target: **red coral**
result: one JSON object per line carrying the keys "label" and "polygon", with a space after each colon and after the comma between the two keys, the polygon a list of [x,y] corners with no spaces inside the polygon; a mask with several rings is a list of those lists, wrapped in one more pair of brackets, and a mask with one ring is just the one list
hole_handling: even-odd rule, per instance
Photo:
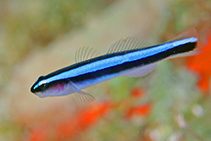
{"label": "red coral", "polygon": [[46,132],[45,127],[35,127],[37,128],[33,128],[25,139],[25,141],[45,141],[49,140],[48,136]]}
{"label": "red coral", "polygon": [[204,46],[202,53],[196,56],[194,56],[188,57],[187,61],[187,65],[190,69],[199,74],[200,77],[198,83],[199,88],[204,92],[208,92],[209,90],[209,81],[211,73],[211,64],[210,66],[211,58],[211,33],[209,33],[207,37],[208,37],[207,43]]}
{"label": "red coral", "polygon": [[66,137],[71,137],[72,135],[76,135],[81,132],[93,125],[109,111],[111,107],[111,103],[109,102],[103,102],[101,103],[97,103],[89,106],[71,119],[67,119],[58,124],[57,129],[57,138],[59,139],[68,138]]}
{"label": "red coral", "polygon": [[149,114],[151,110],[151,103],[147,103],[145,104],[131,107],[126,113],[125,118],[127,119],[132,117],[136,115],[137,116],[141,116],[139,117],[144,116],[145,116]]}
{"label": "red coral", "polygon": [[142,97],[145,92],[146,91],[142,88],[134,88],[131,92],[131,96],[135,98],[137,98]]}
{"label": "red coral", "polygon": [[97,102],[93,104],[87,104],[85,108],[79,109],[74,112],[70,114],[66,114],[62,112],[58,112],[51,116],[51,118],[48,118],[49,113],[45,115],[44,113],[42,117],[47,117],[41,120],[39,120],[39,124],[36,123],[36,121],[32,121],[32,125],[28,125],[28,127],[26,127],[31,129],[29,133],[30,134],[26,134],[25,141],[38,141],[57,140],[66,140],[75,137],[92,126],[96,124],[98,120],[99,120],[107,113],[108,113],[112,106],[111,102],[105,101],[107,102]]}

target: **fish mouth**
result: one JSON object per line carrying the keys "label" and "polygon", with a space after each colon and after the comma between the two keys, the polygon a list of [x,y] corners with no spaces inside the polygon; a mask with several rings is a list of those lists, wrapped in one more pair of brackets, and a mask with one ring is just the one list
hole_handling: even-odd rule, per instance
{"label": "fish mouth", "polygon": [[31,86],[30,90],[32,93],[36,93],[40,90],[37,88],[36,88],[37,82],[35,83]]}
{"label": "fish mouth", "polygon": [[31,92],[34,93],[35,93],[34,84],[33,84],[30,89]]}
{"label": "fish mouth", "polygon": [[30,89],[31,93],[37,94],[36,93],[36,91],[32,88]]}

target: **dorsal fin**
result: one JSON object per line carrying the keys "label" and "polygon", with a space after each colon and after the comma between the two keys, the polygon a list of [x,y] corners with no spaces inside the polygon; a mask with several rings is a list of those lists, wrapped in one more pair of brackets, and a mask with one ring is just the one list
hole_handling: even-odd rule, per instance
{"label": "dorsal fin", "polygon": [[76,63],[90,59],[99,55],[100,52],[95,49],[88,47],[83,47],[79,49],[76,51],[75,57],[75,61]]}
{"label": "dorsal fin", "polygon": [[148,45],[145,41],[137,39],[138,38],[130,37],[125,38],[127,39],[122,39],[116,42],[109,47],[107,54],[110,53],[118,52],[123,51],[137,49],[148,46]]}

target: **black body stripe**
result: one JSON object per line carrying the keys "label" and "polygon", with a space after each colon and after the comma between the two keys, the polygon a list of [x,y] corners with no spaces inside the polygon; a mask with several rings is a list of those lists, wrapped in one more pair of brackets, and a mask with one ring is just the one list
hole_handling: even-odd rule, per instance
{"label": "black body stripe", "polygon": [[46,79],[61,73],[68,71],[72,69],[74,69],[81,66],[97,61],[98,61],[109,58],[120,55],[122,55],[133,52],[142,50],[146,50],[151,48],[159,46],[160,45],[154,45],[156,46],[152,46],[139,49],[128,50],[119,52],[115,52],[110,54],[107,54],[93,58],[87,60],[74,64],[71,65],[66,67],[53,72],[43,77],[45,77],[45,79]]}
{"label": "black body stripe", "polygon": [[[95,79],[106,75],[113,74],[117,73],[123,70],[126,70],[124,71],[131,69],[156,62],[168,57],[182,53],[188,52],[194,50],[197,44],[196,42],[192,43],[189,43],[182,45],[176,47],[157,54],[155,55],[144,58],[134,61],[123,63],[123,64],[107,68],[100,70],[94,72],[88,73],[74,77],[63,79],[62,79],[55,81],[52,82],[47,85],[46,85],[45,89],[49,88],[50,87],[55,84],[63,83],[67,83],[70,81],[72,81],[74,83],[78,83],[89,80]],[[100,60],[111,57],[121,55],[132,52],[137,51],[135,50],[129,51],[119,52],[105,55],[101,56],[85,61],[78,63],[51,73],[46,76],[41,76],[37,82],[32,86],[31,91],[33,92],[37,92],[41,90],[38,90],[43,88],[37,88],[35,91],[33,88],[39,81],[50,77],[71,69],[77,68],[78,67],[95,61]],[[147,49],[149,48],[145,48],[143,49]],[[136,49],[139,50],[141,49]]]}
{"label": "black body stripe", "polygon": [[196,43],[189,43],[173,48],[161,53],[138,60],[130,62],[123,63],[123,64],[112,67],[106,68],[107,69],[97,70],[99,71],[89,73],[74,77],[68,79],[73,82],[78,82],[91,79],[94,79],[105,75],[117,73],[121,71],[122,70],[126,70],[131,69],[137,67],[141,67],[141,66],[153,63],[168,57],[172,55],[175,55],[180,53],[184,53],[190,51],[191,51],[196,47]]}

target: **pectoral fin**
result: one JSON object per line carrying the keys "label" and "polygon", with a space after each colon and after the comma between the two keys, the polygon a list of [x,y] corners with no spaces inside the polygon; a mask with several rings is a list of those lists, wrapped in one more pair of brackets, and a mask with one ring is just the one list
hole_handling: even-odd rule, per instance
{"label": "pectoral fin", "polygon": [[84,103],[93,102],[95,100],[94,96],[91,95],[87,93],[82,91],[79,91],[73,94],[74,99],[75,99],[80,102],[86,102]]}

